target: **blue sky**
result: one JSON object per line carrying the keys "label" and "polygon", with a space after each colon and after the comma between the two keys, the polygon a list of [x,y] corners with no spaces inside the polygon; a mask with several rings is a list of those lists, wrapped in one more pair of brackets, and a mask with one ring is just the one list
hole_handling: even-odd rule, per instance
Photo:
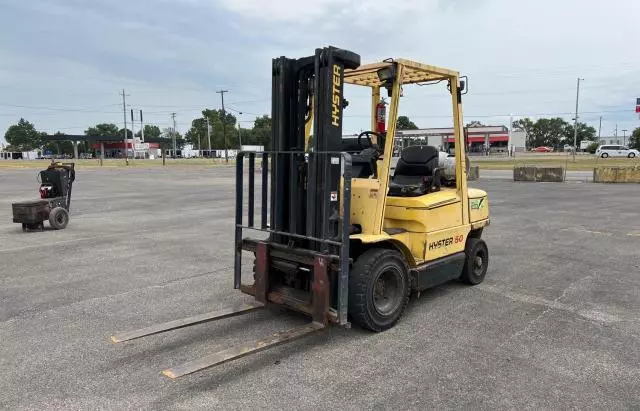
{"label": "blue sky", "polygon": [[[464,101],[465,121],[479,120],[487,124],[508,124],[508,115],[535,117],[555,113],[570,120],[574,109],[576,77],[582,77],[580,105],[581,119],[597,127],[600,114],[603,118],[602,135],[611,135],[617,123],[619,131],[640,126],[640,121],[633,111],[636,97],[640,97],[640,57],[637,30],[640,2],[633,0],[587,1],[451,0],[384,0],[356,1],[318,0],[311,2],[288,0],[142,0],[125,2],[118,0],[4,0],[0,20],[0,136],[22,116],[42,131],[81,134],[87,127],[100,122],[113,122],[122,127],[121,88],[126,88],[128,108],[145,110],[145,122],[153,122],[163,128],[170,125],[170,112],[177,112],[178,129],[184,133],[203,107],[220,108],[219,88],[229,89],[224,99],[229,108],[247,113],[238,117],[246,127],[256,115],[270,113],[270,58],[282,55],[297,57],[312,54],[315,48],[330,44],[359,52],[364,63],[390,57],[403,57],[458,70],[469,77],[470,91]],[[451,125],[446,89],[440,87],[406,88],[400,109],[422,128]],[[345,114],[345,133],[367,128],[368,99],[360,90],[348,90],[346,96],[351,102]]]}

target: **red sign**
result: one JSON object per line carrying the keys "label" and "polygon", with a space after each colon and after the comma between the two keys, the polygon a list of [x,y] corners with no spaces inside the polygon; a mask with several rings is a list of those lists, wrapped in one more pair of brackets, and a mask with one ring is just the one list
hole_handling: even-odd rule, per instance
{"label": "red sign", "polygon": [[635,111],[636,113],[640,113],[640,105],[638,105],[637,107],[636,105],[636,110]]}

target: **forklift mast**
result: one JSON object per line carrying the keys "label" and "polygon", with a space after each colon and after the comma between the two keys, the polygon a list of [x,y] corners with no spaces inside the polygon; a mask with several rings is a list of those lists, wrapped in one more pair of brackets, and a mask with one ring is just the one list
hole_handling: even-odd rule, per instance
{"label": "forklift mast", "polygon": [[346,105],[344,97],[344,70],[357,68],[360,64],[360,56],[352,52],[334,47],[315,49],[315,55],[298,59],[280,57],[273,60],[272,99],[272,135],[271,194],[270,201],[271,211],[270,226],[275,232],[295,234],[299,237],[276,234],[272,234],[270,242],[299,247],[322,252],[330,252],[328,243],[300,240],[301,236],[319,239],[336,239],[339,234],[339,185],[340,181],[343,110]]}

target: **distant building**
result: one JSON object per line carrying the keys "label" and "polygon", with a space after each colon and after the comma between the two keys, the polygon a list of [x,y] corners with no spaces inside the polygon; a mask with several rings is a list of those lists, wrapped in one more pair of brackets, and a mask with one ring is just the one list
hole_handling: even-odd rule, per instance
{"label": "distant building", "polygon": [[[138,137],[134,137],[133,139],[129,138],[126,143],[127,153],[128,157],[138,158],[142,159],[157,155],[160,147],[159,143],[154,143],[144,142]],[[104,158],[117,158],[124,157],[125,147],[125,141],[105,141],[103,142],[94,142],[91,147],[96,151],[96,156],[99,157],[101,148],[104,148]]]}
{"label": "distant building", "polygon": [[[491,152],[507,152],[510,148],[516,151],[524,151],[526,144],[526,132],[517,130],[513,131],[511,137],[511,142],[509,142],[509,129],[505,126],[483,126],[481,127],[472,127],[466,128],[466,138],[469,153],[482,153],[488,150]],[[399,130],[396,134],[397,144],[401,144],[403,139],[420,139],[424,140],[426,145],[430,145],[438,148],[444,151],[449,151],[453,150],[455,141],[453,128],[427,128],[429,129],[405,130]]]}
{"label": "distant building", "polygon": [[605,137],[601,137],[598,141],[599,144],[605,145],[627,145],[629,142],[629,136],[625,136],[627,137],[625,138],[622,136],[609,136]]}

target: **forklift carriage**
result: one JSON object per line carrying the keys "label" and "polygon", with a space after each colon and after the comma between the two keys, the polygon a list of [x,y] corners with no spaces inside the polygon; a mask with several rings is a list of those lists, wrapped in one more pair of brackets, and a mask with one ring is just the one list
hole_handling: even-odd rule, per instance
{"label": "forklift carriage", "polygon": [[[327,47],[315,51],[315,55],[298,59],[279,57],[272,61],[272,151],[239,153],[236,160],[236,186],[234,288],[256,299],[251,303],[114,335],[111,340],[117,343],[202,323],[244,314],[271,305],[280,305],[307,315],[312,320],[307,325],[277,333],[267,338],[221,351],[163,371],[164,376],[175,378],[236,359],[322,330],[330,323],[350,328],[351,323],[378,332],[394,327],[402,314],[412,293],[455,279],[474,285],[482,282],[488,266],[488,250],[481,236],[483,228],[489,225],[488,199],[485,191],[467,188],[461,102],[464,86],[457,72],[401,59],[388,59],[379,63],[360,65],[360,56],[347,50]],[[428,146],[411,146],[402,151],[393,176],[390,171],[401,86],[411,84],[436,84],[445,81],[451,97],[455,136],[455,173],[453,185],[442,177],[438,150]],[[342,138],[343,110],[349,105],[344,96],[344,83],[371,88],[371,130],[363,132],[355,138]],[[243,283],[243,252],[253,260],[253,283]],[[382,88],[390,96],[389,123],[385,130],[384,113],[380,114]],[[260,217],[255,216],[257,194],[260,200]],[[261,160],[260,174],[256,170],[256,160]],[[256,190],[256,175],[260,180],[260,189]],[[257,232],[257,236],[246,236],[247,231]]]}
{"label": "forklift carriage", "polygon": [[51,227],[58,230],[66,228],[69,220],[69,214],[71,198],[72,186],[75,179],[75,163],[53,163],[45,170],[40,171],[38,178],[40,185],[39,189],[40,195],[40,200],[12,203],[13,221],[15,223],[22,224],[22,231],[35,230],[44,231],[44,221],[48,220]]}

